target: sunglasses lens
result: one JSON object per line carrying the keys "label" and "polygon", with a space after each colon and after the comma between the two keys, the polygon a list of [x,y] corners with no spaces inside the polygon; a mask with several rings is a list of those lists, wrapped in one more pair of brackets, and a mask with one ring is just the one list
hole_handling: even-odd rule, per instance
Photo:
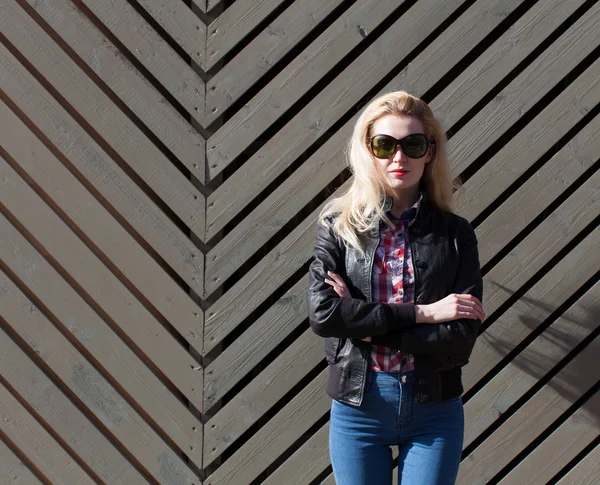
{"label": "sunglasses lens", "polygon": [[408,157],[413,158],[419,158],[423,157],[426,153],[428,148],[428,141],[425,135],[421,134],[415,134],[405,137],[401,142],[401,147],[404,152]]}
{"label": "sunglasses lens", "polygon": [[383,159],[392,157],[396,150],[396,141],[394,138],[384,135],[376,135],[371,141],[371,146],[372,152],[375,157]]}

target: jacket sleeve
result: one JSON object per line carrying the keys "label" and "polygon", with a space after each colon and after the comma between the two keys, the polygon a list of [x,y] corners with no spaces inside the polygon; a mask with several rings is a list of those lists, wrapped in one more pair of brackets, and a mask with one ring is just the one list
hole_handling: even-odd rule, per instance
{"label": "jacket sleeve", "polygon": [[393,304],[368,302],[363,299],[353,298],[340,298],[332,287],[324,281],[328,277],[326,272],[331,271],[339,275],[348,282],[343,251],[331,229],[319,224],[316,236],[314,252],[314,259],[309,268],[309,283],[307,299],[308,315],[312,330],[318,335],[323,337],[360,338],[383,334],[391,330],[405,328],[412,328],[415,324],[415,309],[413,303]]}
{"label": "jacket sleeve", "polygon": [[[372,339],[373,344],[385,345],[399,350],[404,353],[419,354],[447,357],[458,365],[466,364],[474,346],[478,334],[481,321],[472,319],[459,319],[437,324],[419,324],[412,328],[401,332],[395,331],[390,334]],[[473,229],[466,219],[460,218],[459,223],[460,227],[458,231],[459,269],[453,287],[452,293],[461,294],[470,294],[482,301],[483,291],[483,283],[480,268],[477,240]]]}

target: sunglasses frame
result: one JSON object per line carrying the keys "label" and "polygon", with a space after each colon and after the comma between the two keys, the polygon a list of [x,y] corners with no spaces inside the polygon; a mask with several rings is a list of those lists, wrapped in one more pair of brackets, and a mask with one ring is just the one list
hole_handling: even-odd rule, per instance
{"label": "sunglasses frame", "polygon": [[[407,157],[417,159],[422,158],[426,155],[428,151],[430,146],[435,145],[435,142],[430,141],[427,136],[423,133],[413,133],[401,139],[397,139],[390,135],[385,134],[381,134],[373,135],[370,140],[369,146],[370,150],[374,157],[378,158],[383,160],[393,158],[397,151],[399,146],[401,150]],[[410,137],[414,137],[415,136],[419,136],[424,138],[426,143],[426,147],[424,153],[419,157],[413,157],[407,154],[405,149],[403,145],[403,141]],[[380,157],[375,154],[373,146],[373,143],[376,137],[383,137],[388,138],[394,141],[395,145],[393,151],[391,155],[387,157]]]}

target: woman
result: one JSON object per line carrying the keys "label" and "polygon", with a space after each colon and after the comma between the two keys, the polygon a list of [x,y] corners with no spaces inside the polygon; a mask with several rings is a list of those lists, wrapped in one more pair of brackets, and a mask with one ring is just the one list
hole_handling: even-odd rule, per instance
{"label": "woman", "polygon": [[348,192],[330,203],[322,210],[309,277],[308,305],[310,325],[316,334],[326,338],[325,352],[330,371],[327,393],[333,398],[330,422],[330,454],[337,485],[390,485],[392,481],[392,445],[399,446],[399,482],[404,485],[442,485],[455,483],[462,449],[464,423],[460,366],[466,365],[484,316],[482,305],[482,284],[475,233],[467,221],[451,212],[452,184],[447,161],[444,131],[425,102],[402,91],[375,98],[364,110],[356,123],[349,147],[349,161],[355,178]]}

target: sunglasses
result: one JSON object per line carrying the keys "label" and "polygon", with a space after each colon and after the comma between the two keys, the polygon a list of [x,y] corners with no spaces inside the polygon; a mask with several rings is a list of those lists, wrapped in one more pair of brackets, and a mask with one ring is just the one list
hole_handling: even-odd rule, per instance
{"label": "sunglasses", "polygon": [[397,139],[389,135],[377,135],[373,136],[370,142],[370,147],[374,156],[379,159],[387,159],[393,157],[399,145],[402,151],[407,157],[414,158],[421,158],[426,154],[430,144],[435,144],[432,142],[430,143],[426,135],[421,133],[409,135],[401,139]]}

